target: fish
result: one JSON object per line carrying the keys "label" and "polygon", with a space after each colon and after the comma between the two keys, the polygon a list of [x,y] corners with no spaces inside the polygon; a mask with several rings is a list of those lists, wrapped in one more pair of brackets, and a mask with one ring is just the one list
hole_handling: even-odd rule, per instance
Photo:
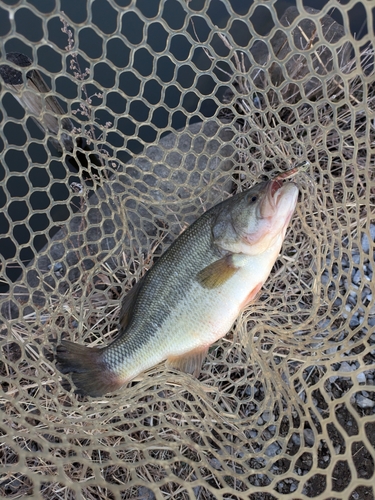
{"label": "fish", "polygon": [[[51,89],[49,88],[40,72],[34,68],[28,71],[25,79],[22,72],[9,65],[0,65],[0,74],[6,86],[12,93],[16,99],[23,107],[33,120],[36,125],[44,132],[49,134],[49,139],[58,152],[62,153],[65,149],[70,152],[74,151],[74,146],[72,136],[74,125],[70,119],[65,117],[60,118],[66,114],[61,105],[55,96],[46,94],[51,93]],[[33,65],[32,60],[24,54],[16,52],[11,52],[6,54],[6,59],[16,66],[22,68],[26,68]],[[60,128],[63,129],[59,135]]]}
{"label": "fish", "polygon": [[[6,53],[6,59],[14,65],[0,64],[0,76],[7,88],[42,132],[48,134],[48,140],[56,150],[57,154],[61,155],[67,152],[65,159],[70,167],[76,172],[80,171],[85,182],[90,186],[95,179],[96,183],[101,177],[103,162],[94,152],[90,141],[86,138],[75,134],[73,121],[68,117],[56,96],[51,94],[51,90],[41,74],[33,65],[33,61],[23,53],[15,52]],[[31,67],[25,76],[22,71],[18,71],[14,66],[21,68]],[[79,148],[89,154],[82,153]]]}
{"label": "fish", "polygon": [[258,183],[249,189],[236,194],[208,210],[180,235],[128,293],[125,297],[121,306],[118,335],[112,343],[103,347],[90,347],[64,340],[56,348],[57,368],[64,374],[70,374],[78,393],[98,397],[118,390],[144,371],[165,361],[167,368],[177,369],[197,377],[210,346],[228,333],[241,311],[253,301],[268,277],[281,249],[289,223],[295,210],[299,192],[297,185],[289,180],[284,182],[288,175],[282,174],[272,180]]}

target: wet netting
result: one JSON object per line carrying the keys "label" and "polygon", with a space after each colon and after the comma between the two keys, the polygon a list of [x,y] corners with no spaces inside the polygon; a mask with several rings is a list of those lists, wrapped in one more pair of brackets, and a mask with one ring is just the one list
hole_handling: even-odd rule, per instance
{"label": "wet netting", "polygon": [[[364,0],[305,2],[213,0],[39,0],[0,2],[0,120],[0,383],[0,494],[1,498],[92,499],[347,499],[374,500],[375,414],[374,195],[375,146],[374,3]],[[53,352],[62,338],[91,346],[107,345],[116,335],[122,298],[191,222],[214,204],[256,183],[303,164],[295,180],[301,193],[278,260],[256,301],[244,310],[229,333],[210,348],[198,378],[158,364],[118,392],[96,399],[76,394],[70,378],[57,371]]]}

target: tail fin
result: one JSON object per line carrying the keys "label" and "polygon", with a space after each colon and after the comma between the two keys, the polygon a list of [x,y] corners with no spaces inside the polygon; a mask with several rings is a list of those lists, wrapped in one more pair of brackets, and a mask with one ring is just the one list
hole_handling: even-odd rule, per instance
{"label": "tail fin", "polygon": [[67,341],[63,341],[57,346],[56,353],[57,368],[64,374],[72,373],[71,377],[73,382],[77,388],[79,393],[94,397],[98,397],[118,389],[124,384],[124,381],[113,372],[110,369],[103,359],[103,349],[95,347],[91,348],[82,345]]}

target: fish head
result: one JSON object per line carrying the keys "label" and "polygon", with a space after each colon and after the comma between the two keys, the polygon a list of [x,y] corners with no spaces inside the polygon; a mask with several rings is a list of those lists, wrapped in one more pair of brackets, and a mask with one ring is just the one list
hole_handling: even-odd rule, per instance
{"label": "fish head", "polygon": [[257,184],[250,189],[233,197],[222,204],[212,229],[214,242],[223,252],[242,253],[249,255],[257,255],[282,244],[288,224],[294,212],[298,196],[298,187],[292,182],[283,183],[281,180],[275,179]]}

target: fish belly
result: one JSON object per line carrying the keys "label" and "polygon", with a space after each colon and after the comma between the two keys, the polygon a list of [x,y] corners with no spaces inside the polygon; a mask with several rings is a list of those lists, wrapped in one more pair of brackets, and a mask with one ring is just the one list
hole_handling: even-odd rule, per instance
{"label": "fish belly", "polygon": [[170,356],[178,356],[196,349],[208,347],[227,333],[230,329],[243,308],[248,302],[254,291],[254,296],[267,278],[274,261],[267,262],[251,257],[248,263],[225,283],[219,287],[212,289],[203,288],[199,283],[195,282],[184,299],[180,301],[163,325],[162,331],[160,332],[159,347],[163,359]]}
{"label": "fish belly", "polygon": [[253,292],[257,292],[268,276],[275,259],[269,259],[265,262],[261,259],[249,257],[249,262],[244,266],[222,285],[213,289],[205,289],[195,280],[184,297],[176,301],[176,306],[170,313],[161,326],[155,330],[155,335],[131,358],[124,359],[124,363],[119,369],[124,380],[130,380],[142,372],[171,357],[178,357],[196,350],[205,349],[226,334],[230,329]]}

